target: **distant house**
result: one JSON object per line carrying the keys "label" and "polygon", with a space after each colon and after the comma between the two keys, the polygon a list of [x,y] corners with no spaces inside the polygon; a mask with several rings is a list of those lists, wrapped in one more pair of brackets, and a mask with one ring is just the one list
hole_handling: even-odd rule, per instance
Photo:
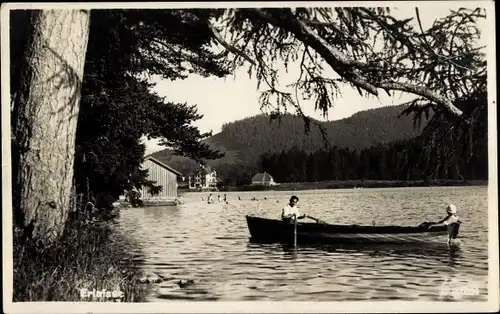
{"label": "distant house", "polygon": [[217,174],[216,170],[208,166],[199,166],[201,167],[191,174],[188,179],[189,183],[189,190],[217,190]]}
{"label": "distant house", "polygon": [[271,186],[277,185],[273,178],[269,173],[265,172],[261,173],[259,173],[255,175],[252,179],[252,185],[256,185]]}
{"label": "distant house", "polygon": [[156,181],[155,185],[162,186],[162,190],[158,195],[152,196],[149,191],[147,187],[143,187],[141,192],[143,201],[167,200],[175,200],[178,196],[177,192],[178,186],[178,176],[182,175],[180,172],[151,156],[147,156],[144,161],[141,169],[148,169],[148,180]]}

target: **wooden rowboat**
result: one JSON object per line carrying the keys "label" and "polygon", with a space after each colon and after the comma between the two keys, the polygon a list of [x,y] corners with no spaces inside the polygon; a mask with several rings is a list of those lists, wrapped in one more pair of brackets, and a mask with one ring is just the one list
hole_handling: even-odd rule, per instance
{"label": "wooden rowboat", "polygon": [[[451,224],[447,226],[442,225],[429,227],[424,224],[417,226],[372,226],[350,225],[339,225],[322,223],[304,222],[297,222],[297,243],[323,243],[340,244],[344,243],[349,244],[398,244],[413,243],[413,244],[434,242],[435,243],[446,243],[451,233],[453,239],[457,238],[460,223]],[[271,243],[294,243],[294,224],[274,219],[270,219],[246,215],[246,219],[252,242]]]}

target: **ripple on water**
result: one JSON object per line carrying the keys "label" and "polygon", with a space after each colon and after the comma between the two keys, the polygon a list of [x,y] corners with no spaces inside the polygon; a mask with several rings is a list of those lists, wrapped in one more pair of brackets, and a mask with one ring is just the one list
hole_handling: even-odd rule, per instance
{"label": "ripple on water", "polygon": [[[200,200],[200,193],[189,193],[181,196],[183,204],[175,208],[149,208],[124,211],[118,226],[140,244],[140,250],[131,249],[141,269],[156,272],[167,280],[159,285],[151,297],[153,301],[176,300],[223,300],[227,301],[256,300],[313,300],[322,301],[375,300],[441,300],[440,287],[451,279],[467,282],[484,282],[488,272],[487,233],[487,188],[435,188],[298,191],[303,209],[311,215],[330,222],[368,224],[375,220],[378,225],[389,224],[416,225],[423,221],[441,218],[442,212],[436,209],[452,201],[460,208],[460,219],[464,222],[460,235],[464,240],[458,251],[438,244],[431,248],[411,247],[364,249],[298,247],[297,255],[277,244],[250,244],[244,214],[250,214],[276,218],[291,192],[227,192],[229,204],[207,204]],[[187,289],[180,289],[175,282],[182,278],[193,278],[197,284]],[[487,299],[487,289],[481,289],[479,296],[468,296],[466,300],[479,301]],[[262,201],[249,201],[254,196]]]}

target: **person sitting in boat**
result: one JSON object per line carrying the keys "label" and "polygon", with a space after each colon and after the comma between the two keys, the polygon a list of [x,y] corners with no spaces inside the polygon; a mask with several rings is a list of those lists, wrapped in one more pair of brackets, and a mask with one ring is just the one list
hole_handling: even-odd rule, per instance
{"label": "person sitting in boat", "polygon": [[281,217],[283,221],[288,222],[293,222],[295,216],[297,219],[301,219],[306,218],[306,214],[300,215],[300,213],[297,205],[299,201],[298,197],[294,195],[290,199],[289,204],[288,204],[282,209],[282,213]]}

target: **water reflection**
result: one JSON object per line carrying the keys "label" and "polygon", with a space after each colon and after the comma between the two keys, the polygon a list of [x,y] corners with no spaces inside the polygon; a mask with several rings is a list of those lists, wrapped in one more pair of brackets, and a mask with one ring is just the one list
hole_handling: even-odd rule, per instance
{"label": "water reflection", "polygon": [[446,244],[434,243],[430,243],[416,246],[388,244],[372,244],[368,245],[354,244],[301,245],[296,248],[292,245],[286,244],[263,244],[249,240],[247,247],[248,252],[257,251],[268,254],[282,251],[285,256],[291,256],[295,257],[299,254],[309,255],[321,252],[345,254],[361,254],[373,257],[395,256],[406,257],[417,257],[422,260],[429,259],[439,261],[447,261],[448,266],[455,266],[462,253],[460,246],[447,246]]}
{"label": "water reflection", "polygon": [[144,213],[144,217],[150,219],[152,218],[157,221],[165,219],[174,220],[178,220],[181,216],[181,209],[177,206],[169,206],[159,207],[149,206],[142,209]]}

